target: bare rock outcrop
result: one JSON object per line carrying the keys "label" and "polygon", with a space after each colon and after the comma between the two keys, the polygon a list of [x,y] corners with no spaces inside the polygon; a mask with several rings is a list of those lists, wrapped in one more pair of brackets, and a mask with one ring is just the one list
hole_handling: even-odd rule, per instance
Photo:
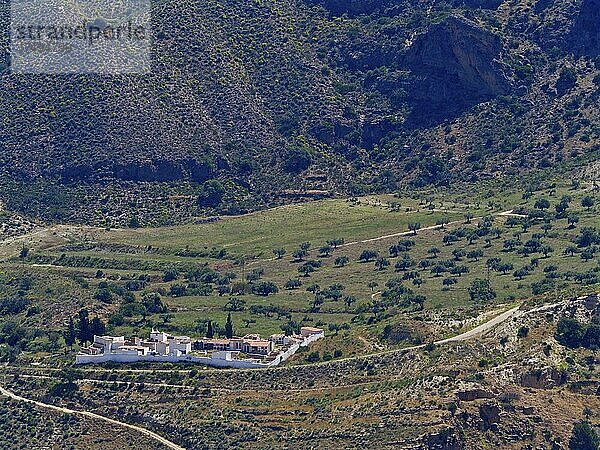
{"label": "bare rock outcrop", "polygon": [[438,432],[427,435],[424,440],[424,447],[428,450],[463,450],[465,447],[463,440],[459,432],[454,428],[446,428]]}
{"label": "bare rock outcrop", "polygon": [[568,380],[568,375],[566,371],[562,371],[551,367],[531,370],[521,375],[520,384],[525,387],[529,387],[539,389],[548,389],[565,384]]}
{"label": "bare rock outcrop", "polygon": [[466,389],[455,392],[460,401],[473,401],[479,399],[487,399],[494,398],[494,394],[489,391],[482,388],[474,388],[470,389]]}
{"label": "bare rock outcrop", "polygon": [[503,67],[499,62],[503,49],[502,41],[498,36],[463,19],[455,17],[450,17],[444,21],[431,27],[427,32],[417,37],[408,50],[404,58],[405,65],[411,70],[412,76],[406,91],[413,109],[410,120],[422,123],[436,121],[459,113],[477,104],[508,92],[510,88],[510,84],[503,71]]}

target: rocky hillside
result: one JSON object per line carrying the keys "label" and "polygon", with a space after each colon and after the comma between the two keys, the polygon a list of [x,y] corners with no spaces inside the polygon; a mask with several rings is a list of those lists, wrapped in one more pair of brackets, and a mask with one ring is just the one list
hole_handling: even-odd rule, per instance
{"label": "rocky hillside", "polygon": [[[599,47],[598,0],[539,1],[457,0],[442,4],[433,1],[243,0],[166,1],[153,3],[153,71],[150,75],[108,76],[82,75],[15,75],[7,68],[0,78],[0,195],[10,209],[46,219],[123,225],[132,222],[160,224],[180,222],[215,208],[222,212],[237,213],[282,201],[281,193],[310,191],[326,195],[374,190],[392,190],[406,182],[419,186],[461,178],[471,180],[553,166],[568,158],[594,157],[598,150]],[[136,218],[133,210],[142,204],[143,213]]]}
{"label": "rocky hillside", "polygon": [[[559,449],[594,449],[600,408],[598,352],[564,339],[569,335],[580,335],[576,328],[564,327],[574,323],[596,331],[589,334],[598,339],[600,305],[596,294],[545,305],[523,307],[518,316],[500,324],[489,332],[471,340],[401,352],[391,352],[318,364],[252,372],[208,370],[151,370],[151,365],[142,372],[116,371],[102,367],[90,367],[83,373],[71,375],[78,380],[78,386],[65,394],[51,394],[58,373],[42,365],[31,368],[17,365],[3,366],[5,387],[21,395],[75,409],[92,411],[108,417],[149,428],[188,449],[221,448],[300,448],[309,443],[329,448],[380,448],[383,441],[388,447],[408,450]],[[34,421],[31,433],[15,433],[15,441],[24,446],[35,442],[38,427]],[[589,431],[587,445],[577,445],[575,429],[583,423]],[[89,444],[91,449],[113,447],[103,442]],[[174,423],[171,419],[175,413],[182,419]],[[6,415],[6,404],[0,413]],[[106,383],[113,385],[109,393]]]}

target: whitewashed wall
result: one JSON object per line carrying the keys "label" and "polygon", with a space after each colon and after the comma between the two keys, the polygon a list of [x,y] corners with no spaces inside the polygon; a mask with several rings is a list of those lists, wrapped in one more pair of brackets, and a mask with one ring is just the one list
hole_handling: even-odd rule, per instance
{"label": "whitewashed wall", "polygon": [[300,343],[292,346],[278,356],[271,363],[262,363],[255,360],[242,360],[218,358],[201,357],[190,355],[182,355],[178,356],[170,355],[165,356],[159,355],[151,355],[143,356],[132,354],[109,353],[105,354],[95,355],[77,354],[75,364],[98,364],[108,362],[128,363],[141,362],[171,363],[186,362],[191,362],[213,367],[226,368],[255,369],[265,368],[277,366],[288,359],[297,352],[300,347],[304,347],[325,336],[322,333],[310,336]]}

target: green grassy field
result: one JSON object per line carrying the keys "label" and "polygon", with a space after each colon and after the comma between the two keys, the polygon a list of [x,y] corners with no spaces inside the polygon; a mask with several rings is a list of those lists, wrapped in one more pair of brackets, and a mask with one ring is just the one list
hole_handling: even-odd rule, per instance
{"label": "green grassy field", "polygon": [[[599,269],[597,255],[584,262],[579,247],[574,255],[565,255],[564,250],[573,244],[583,227],[598,227],[598,205],[588,208],[581,207],[581,198],[595,193],[587,184],[575,189],[563,182],[524,196],[523,192],[506,190],[491,198],[485,190],[470,199],[464,191],[418,193],[411,197],[373,196],[350,200],[327,200],[288,206],[205,224],[153,229],[86,229],[85,233],[66,235],[59,246],[54,235],[50,245],[38,244],[24,260],[14,259],[6,264],[7,270],[25,272],[35,280],[43,273],[48,285],[58,285],[66,279],[78,300],[53,318],[52,323],[59,323],[77,312],[74,305],[87,306],[92,314],[107,320],[119,315],[121,320],[109,320],[109,332],[116,334],[145,334],[153,325],[178,333],[201,335],[207,319],[223,325],[229,312],[228,303],[232,297],[242,302],[231,312],[237,334],[256,333],[267,335],[279,332],[288,321],[332,329],[326,345],[353,354],[406,343],[381,341],[384,329],[405,324],[423,339],[446,336],[463,326],[461,320],[472,318],[485,311],[527,299],[538,293],[561,295],[597,288],[564,275],[569,272],[595,274]],[[199,285],[186,277],[187,271],[208,266],[218,278],[232,272],[236,276],[227,286],[242,282],[252,271],[261,270],[260,279],[246,283],[248,289],[263,281],[274,283],[280,291],[270,295],[217,293],[217,282],[212,282],[209,293],[200,296],[192,290]],[[579,223],[569,228],[566,218],[550,220],[552,227],[544,231],[542,221],[535,221],[525,230],[518,224],[510,226],[502,212],[515,209],[515,213],[536,210],[535,203],[540,197],[549,200],[551,213],[564,195],[571,197],[569,212],[578,213]],[[421,282],[417,285],[408,278],[402,283],[416,295],[424,296],[423,310],[400,304],[388,305],[376,313],[388,281],[413,271]],[[146,280],[128,296],[138,305],[144,292],[159,292],[169,313],[121,314],[128,284],[141,276]],[[505,241],[514,239],[519,238],[518,248],[532,239],[552,248],[547,257],[539,252],[523,255],[505,249]],[[394,266],[402,256],[392,257],[387,250],[401,240],[415,241],[408,253],[414,264],[407,270],[396,270]],[[448,245],[443,239],[449,233],[463,228],[466,235],[478,232],[482,216],[492,216],[491,230],[470,242],[465,236]],[[468,290],[476,279],[488,280],[495,297],[486,301],[472,300]],[[314,305],[315,294],[306,290],[314,283],[322,293],[331,285],[343,285],[339,299],[327,298],[320,304]],[[431,267],[448,260],[469,270],[465,274],[433,273]],[[377,269],[374,261],[360,262],[359,257],[365,249],[372,250],[391,264]],[[52,295],[40,284],[33,287],[34,304],[52,303]],[[332,238],[343,238],[346,242],[327,256],[320,255],[318,249]],[[193,257],[177,255],[186,248],[190,251],[227,250],[225,255]],[[488,269],[485,262],[494,257],[511,268],[503,273]],[[298,262],[291,255],[303,241],[312,243],[308,253]],[[307,277],[299,273],[298,268],[311,259],[321,265]],[[176,279],[164,281],[162,273],[172,266],[180,269]],[[104,289],[113,293],[110,302],[99,302],[95,295]],[[519,279],[513,273],[524,266],[532,266],[529,274]],[[415,234],[408,233],[409,223],[419,222],[422,229]],[[288,251],[281,259],[275,259],[272,250],[280,247]],[[289,279],[301,280],[296,289],[284,289]],[[348,262],[341,268],[335,263],[338,257],[347,257]],[[257,307],[275,308],[271,313],[257,312]],[[434,226],[441,220],[450,223],[442,229]],[[183,293],[173,294],[174,287],[184,287]],[[481,252],[476,258],[467,255],[474,250]],[[463,250],[465,255],[456,257],[455,250]],[[438,249],[435,255],[429,250],[433,247]],[[443,280],[453,282],[446,287]]]}
{"label": "green grassy field", "polygon": [[459,212],[429,212],[416,201],[409,199],[401,199],[395,200],[402,205],[399,211],[391,211],[384,203],[390,199],[386,195],[379,204],[376,198],[365,198],[358,204],[345,200],[326,200],[285,206],[240,217],[226,217],[217,222],[199,225],[192,225],[151,229],[124,229],[101,232],[96,238],[102,241],[113,243],[181,249],[187,247],[191,249],[223,248],[231,253],[239,255],[271,256],[272,249],[281,247],[290,249],[306,241],[317,243],[322,243],[331,238],[342,237],[348,242],[408,230],[409,222],[420,222],[423,227],[433,225],[442,217],[447,217],[451,220],[455,220],[471,209],[463,207]]}

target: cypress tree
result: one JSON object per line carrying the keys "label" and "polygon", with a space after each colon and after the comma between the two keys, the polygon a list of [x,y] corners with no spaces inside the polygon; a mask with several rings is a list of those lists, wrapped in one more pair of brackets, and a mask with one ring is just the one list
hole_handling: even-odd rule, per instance
{"label": "cypress tree", "polygon": [[77,337],[82,345],[85,345],[86,342],[91,342],[93,338],[90,333],[90,323],[87,310],[84,309],[79,312],[78,324],[77,329]]}
{"label": "cypress tree", "polygon": [[212,324],[212,321],[208,321],[206,337],[209,338],[213,338],[214,336],[214,332]]}
{"label": "cypress tree", "polygon": [[105,334],[106,328],[104,323],[97,317],[96,317],[91,321],[90,326],[90,334],[93,340],[93,336],[101,336]]}
{"label": "cypress tree", "polygon": [[63,335],[65,342],[66,346],[70,347],[71,351],[75,342],[77,335],[75,328],[74,322],[72,317],[71,317],[67,328],[64,332]]}
{"label": "cypress tree", "polygon": [[228,313],[227,320],[225,326],[225,336],[230,339],[232,338],[234,333],[231,315],[231,313]]}

